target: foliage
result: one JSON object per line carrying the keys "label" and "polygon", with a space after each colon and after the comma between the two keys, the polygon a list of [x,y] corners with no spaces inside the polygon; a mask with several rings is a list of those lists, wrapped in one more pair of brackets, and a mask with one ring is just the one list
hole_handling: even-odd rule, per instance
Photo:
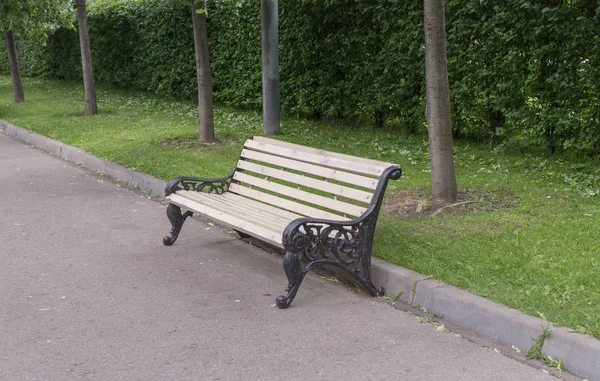
{"label": "foliage", "polygon": [[135,14],[136,7],[132,7],[130,3],[119,4],[115,2],[91,3],[88,8],[88,22],[92,47],[95,77],[97,81],[112,83],[124,87],[133,87],[141,85],[136,80],[137,74],[136,58],[134,54],[139,43]]}
{"label": "foliage", "polygon": [[3,0],[0,5],[0,31],[11,30],[15,35],[22,36],[26,36],[34,39],[38,42],[46,36],[48,31],[62,25],[70,25],[73,15],[71,4],[71,0]]}
{"label": "foliage", "polygon": [[[192,26],[189,3],[178,0],[130,0],[128,1],[99,1],[90,3],[88,7],[88,20],[95,74],[97,81],[110,83],[124,87],[135,87],[183,98],[191,98],[195,96],[196,89]],[[28,75],[42,75],[49,78],[70,79],[81,79],[81,67],[78,35],[76,30],[69,28],[59,28],[50,34],[45,45],[29,39],[21,39],[19,46],[22,53],[23,72]]]}
{"label": "foliage", "polygon": [[[208,25],[208,33],[214,96],[216,102],[239,107],[259,109],[262,103],[261,70],[261,42],[260,1],[248,1],[222,0],[214,2],[208,2],[209,15],[207,19]],[[280,36],[284,33],[280,30]],[[282,53],[280,49],[280,57]]]}
{"label": "foliage", "polygon": [[[545,147],[551,151],[564,150],[588,154],[600,152],[600,131],[596,127],[600,120],[600,4],[592,0],[447,0],[448,59],[454,135],[514,147]],[[423,10],[420,2],[349,0],[287,0],[280,2],[280,71],[282,108],[294,114],[344,118],[368,118],[379,126],[386,124],[403,127],[409,133],[424,132],[424,77]],[[188,2],[180,0],[103,0],[89,4],[90,35],[97,79],[126,87],[135,87],[190,100],[196,96],[192,27]],[[208,2],[208,30],[215,101],[227,105],[258,109],[261,103],[260,2],[255,0],[216,0]],[[21,40],[22,61],[26,74],[75,79],[80,76],[77,59],[77,40],[75,31],[61,29],[51,33],[47,46]]]}
{"label": "foliage", "polygon": [[448,39],[449,47],[451,86],[457,122],[455,126],[463,132],[472,132],[498,139],[505,137],[511,142],[525,145],[545,145],[551,152],[560,149],[574,149],[590,152],[600,152],[600,133],[593,129],[600,119],[600,102],[598,89],[600,52],[599,38],[600,22],[600,4],[591,0],[572,0],[466,1],[448,0],[449,23]]}
{"label": "foliage", "polygon": [[22,39],[18,40],[18,45],[21,69],[24,74],[31,76],[36,76],[40,75],[60,79],[81,79],[82,75],[81,59],[79,47],[79,37],[77,31],[66,28],[58,28],[50,37],[44,46],[29,39]]}
{"label": "foliage", "polygon": [[[21,51],[25,53],[25,59],[21,58],[21,66],[25,62],[25,73],[37,75],[43,74],[42,68],[45,64],[46,58],[39,46],[44,45],[48,34],[55,33],[59,27],[71,28],[74,20],[74,14],[71,4],[71,0],[3,0],[0,4],[0,31],[12,31],[20,40],[28,42],[18,44]],[[4,44],[0,44],[0,55],[4,61],[7,54]],[[8,66],[3,64],[1,72],[7,72]]]}
{"label": "foliage", "polygon": [[423,119],[424,70],[422,10],[416,2],[374,2],[345,0],[340,1],[311,1],[283,2],[281,14],[281,49],[282,103],[287,110],[313,113],[317,116],[325,115],[343,117],[359,114],[367,115],[376,120],[380,127],[386,119],[399,118],[413,129]]}

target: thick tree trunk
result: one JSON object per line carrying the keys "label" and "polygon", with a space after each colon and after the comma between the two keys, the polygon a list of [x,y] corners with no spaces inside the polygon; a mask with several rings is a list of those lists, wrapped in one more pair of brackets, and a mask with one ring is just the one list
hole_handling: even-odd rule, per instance
{"label": "thick tree trunk", "polygon": [[12,81],[13,90],[14,96],[14,102],[16,103],[25,102],[24,93],[21,75],[19,65],[18,58],[14,36],[13,31],[6,31],[5,34],[6,45],[7,49],[9,64],[9,68]]}
{"label": "thick tree trunk", "polygon": [[431,168],[432,194],[434,201],[441,200],[447,203],[455,202],[457,198],[457,189],[453,158],[451,121],[450,116],[450,100],[447,67],[445,23],[445,7],[444,0],[424,0],[425,53],[426,79],[426,117],[428,128]]}
{"label": "thick tree trunk", "polygon": [[278,44],[278,0],[261,0],[261,34],[262,56],[262,82],[263,104],[263,126],[265,135],[280,133],[280,98],[279,75]]}
{"label": "thick tree trunk", "polygon": [[192,17],[193,21],[194,39],[198,87],[198,105],[199,117],[198,122],[199,138],[199,142],[204,143],[215,142],[214,127],[212,83],[210,68],[206,21],[206,13],[197,14],[197,10],[203,10],[205,7],[205,1],[196,2],[191,0]]}
{"label": "thick tree trunk", "polygon": [[79,28],[80,46],[83,74],[86,111],[86,115],[95,115],[98,113],[97,106],[94,75],[92,65],[92,60],[89,37],[86,12],[86,0],[76,0],[77,11]]}

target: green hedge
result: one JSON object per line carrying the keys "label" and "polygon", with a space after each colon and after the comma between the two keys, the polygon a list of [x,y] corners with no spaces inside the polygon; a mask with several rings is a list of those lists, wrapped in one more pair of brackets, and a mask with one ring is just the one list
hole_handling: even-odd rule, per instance
{"label": "green hedge", "polygon": [[[569,148],[589,152],[600,152],[600,132],[596,127],[600,121],[600,5],[592,0],[574,0],[567,2],[556,0],[447,0],[448,58],[455,134],[475,136],[525,146],[546,146],[552,150]],[[424,129],[424,60],[422,3],[386,0],[286,0],[280,2],[280,66],[282,107],[289,112],[334,117],[367,116],[380,125],[387,121],[414,131]],[[188,1],[182,0],[94,1],[89,8],[89,22],[95,73],[98,80],[126,87],[135,87],[179,98],[195,98],[196,92],[192,26]],[[215,99],[219,102],[239,107],[261,108],[260,0],[211,0],[209,4],[208,30]],[[77,31],[60,29],[51,35],[46,47],[20,41],[21,61],[25,74],[78,80],[80,75]]]}

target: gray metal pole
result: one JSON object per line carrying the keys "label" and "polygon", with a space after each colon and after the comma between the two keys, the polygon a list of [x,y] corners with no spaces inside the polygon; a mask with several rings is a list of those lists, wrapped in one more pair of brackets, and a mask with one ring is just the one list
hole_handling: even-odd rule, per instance
{"label": "gray metal pole", "polygon": [[274,134],[280,133],[280,101],[279,78],[278,41],[278,0],[261,0],[261,34],[262,56],[262,82],[263,104],[263,127],[265,135]]}

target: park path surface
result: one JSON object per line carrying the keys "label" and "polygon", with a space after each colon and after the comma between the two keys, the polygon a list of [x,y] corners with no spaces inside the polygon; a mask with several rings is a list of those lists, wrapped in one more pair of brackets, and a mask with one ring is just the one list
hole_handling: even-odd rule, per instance
{"label": "park path surface", "polygon": [[426,323],[420,323],[413,315],[313,274],[307,276],[292,306],[285,311],[274,307],[274,300],[287,284],[280,258],[199,221],[188,219],[175,246],[163,247],[161,239],[171,227],[160,204],[72,164],[0,135],[0,261],[0,380],[426,380],[557,380],[552,375]]}

